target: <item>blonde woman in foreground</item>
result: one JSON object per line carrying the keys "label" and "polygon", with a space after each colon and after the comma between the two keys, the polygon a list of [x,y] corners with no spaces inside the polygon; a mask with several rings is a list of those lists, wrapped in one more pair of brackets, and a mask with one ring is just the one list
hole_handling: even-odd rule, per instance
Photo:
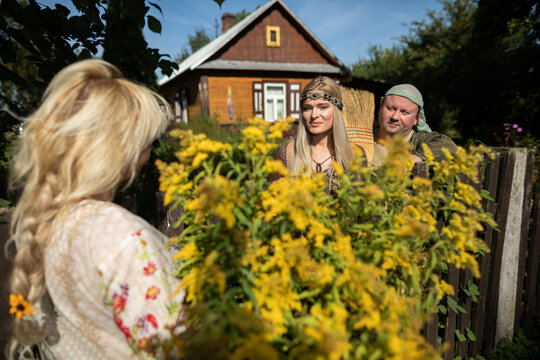
{"label": "blonde woman in foreground", "polygon": [[148,89],[124,79],[118,69],[105,61],[93,59],[72,64],[57,74],[46,89],[41,106],[27,120],[10,178],[10,186],[21,191],[10,228],[18,248],[11,278],[11,305],[13,314],[13,338],[8,350],[10,358],[34,357],[36,352],[48,359],[126,359],[151,357],[146,351],[151,343],[169,338],[172,331],[180,331],[179,319],[182,313],[183,292],[173,294],[180,281],[172,276],[173,261],[166,247],[167,238],[142,219],[111,202],[120,184],[130,184],[149,157],[152,142],[165,131],[170,111],[164,99]]}
{"label": "blonde woman in foreground", "polygon": [[349,170],[354,154],[348,138],[346,129],[342,114],[343,106],[341,92],[335,81],[325,76],[318,76],[308,83],[302,91],[300,102],[302,113],[302,119],[298,128],[297,138],[282,143],[276,151],[275,158],[280,159],[293,175],[298,174],[315,172],[324,174],[328,181],[328,190],[332,193],[336,188],[336,174],[332,165],[333,161],[337,162],[345,171]]}

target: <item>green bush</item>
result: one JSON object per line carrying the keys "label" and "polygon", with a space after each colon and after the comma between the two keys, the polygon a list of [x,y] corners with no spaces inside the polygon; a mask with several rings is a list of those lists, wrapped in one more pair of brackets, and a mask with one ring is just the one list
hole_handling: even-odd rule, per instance
{"label": "green bush", "polygon": [[540,348],[538,336],[536,339],[530,339],[526,337],[521,328],[512,340],[505,338],[499,341],[495,350],[488,354],[487,360],[535,360],[540,358]]}
{"label": "green bush", "polygon": [[241,131],[245,124],[239,123],[235,123],[223,125],[219,123],[217,114],[209,115],[200,114],[189,121],[187,124],[183,123],[179,124],[178,127],[183,130],[190,130],[195,134],[204,133],[209,139],[226,143],[235,144],[239,144],[242,140],[242,136]]}

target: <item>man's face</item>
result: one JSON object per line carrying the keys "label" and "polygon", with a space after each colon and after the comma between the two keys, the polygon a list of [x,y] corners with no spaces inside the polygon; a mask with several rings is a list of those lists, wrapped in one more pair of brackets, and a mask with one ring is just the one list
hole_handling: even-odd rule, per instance
{"label": "man's face", "polygon": [[411,130],[413,126],[417,124],[419,107],[407,98],[395,95],[387,95],[381,103],[379,113],[380,136],[384,137],[385,135],[392,136],[399,134],[406,136]]}

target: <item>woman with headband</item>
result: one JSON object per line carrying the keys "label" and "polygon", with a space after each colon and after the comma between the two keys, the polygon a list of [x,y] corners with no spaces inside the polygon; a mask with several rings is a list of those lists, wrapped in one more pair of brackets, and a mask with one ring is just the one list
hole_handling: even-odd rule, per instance
{"label": "woman with headband", "polygon": [[302,91],[300,102],[302,113],[302,119],[298,129],[297,137],[281,144],[275,154],[275,158],[283,161],[292,175],[315,172],[324,174],[328,180],[330,193],[336,189],[336,173],[332,165],[333,161],[337,162],[345,171],[349,170],[354,154],[349,141],[344,121],[341,113],[343,108],[341,92],[335,81],[325,76],[318,76],[307,84]]}

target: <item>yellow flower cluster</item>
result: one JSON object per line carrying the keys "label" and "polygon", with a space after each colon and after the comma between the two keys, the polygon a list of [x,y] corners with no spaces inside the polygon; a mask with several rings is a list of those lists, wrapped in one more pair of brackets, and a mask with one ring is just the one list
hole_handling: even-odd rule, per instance
{"label": "yellow flower cluster", "polygon": [[402,209],[402,211],[394,217],[395,223],[398,227],[395,232],[396,235],[405,237],[409,236],[416,237],[426,237],[431,233],[436,232],[436,221],[431,211],[431,208],[421,207],[409,205]]}
{"label": "yellow flower cluster", "polygon": [[226,283],[226,275],[215,262],[216,262],[218,255],[215,251],[211,251],[206,257],[202,263],[201,267],[193,267],[190,272],[183,277],[176,291],[177,292],[182,288],[187,288],[186,300],[189,304],[191,302],[196,303],[205,300],[205,294],[204,287],[209,286],[215,286],[217,289],[219,294],[221,294],[225,291]]}
{"label": "yellow flower cluster", "polygon": [[210,154],[224,152],[229,152],[233,149],[230,144],[208,139],[205,134],[198,134],[194,135],[191,131],[187,131],[181,134],[181,145],[183,149],[176,154],[180,162],[186,164],[190,164],[194,169],[200,166],[204,160],[208,159]]}
{"label": "yellow flower cluster", "polygon": [[324,197],[324,191],[326,184],[325,179],[323,175],[310,177],[306,175],[302,175],[297,178],[288,177],[282,178],[272,183],[261,195],[261,204],[265,213],[264,218],[265,221],[270,221],[277,216],[286,214],[290,221],[292,221],[296,229],[303,231],[310,225],[318,227],[322,232],[327,233],[316,221],[313,221],[313,217],[318,215],[326,209],[320,204]]}
{"label": "yellow flower cluster", "polygon": [[437,276],[433,276],[432,279],[438,292],[438,298],[441,299],[445,297],[443,296],[450,295],[454,295],[455,293],[453,286],[449,284],[445,281],[444,280],[440,280]]}
{"label": "yellow flower cluster", "polygon": [[241,150],[245,150],[250,154],[254,156],[267,154],[271,150],[275,148],[276,144],[271,142],[267,142],[267,140],[280,140],[283,136],[283,131],[287,130],[294,119],[290,118],[270,124],[262,119],[256,117],[247,121],[250,125],[243,130],[243,142],[237,147]]}
{"label": "yellow flower cluster", "polygon": [[467,150],[460,146],[458,148],[455,154],[453,156],[446,148],[442,148],[446,158],[440,162],[436,162],[431,151],[427,145],[422,144],[426,157],[426,161],[433,170],[433,179],[447,181],[450,179],[454,179],[460,174],[465,175],[475,183],[479,183],[478,173],[478,169],[471,164],[477,164],[486,159],[494,156],[492,152],[486,147],[482,145],[476,146],[472,146]]}
{"label": "yellow flower cluster", "polygon": [[183,164],[177,163],[166,164],[166,163],[160,160],[156,160],[156,166],[160,172],[160,177],[159,179],[160,183],[159,190],[164,193],[164,204],[168,205],[183,194],[185,192],[193,188],[193,182],[186,182],[189,176],[189,173]]}
{"label": "yellow flower cluster", "polygon": [[[437,355],[422,336],[422,326],[443,296],[453,294],[454,290],[436,271],[443,263],[471,269],[478,276],[477,253],[488,250],[477,236],[484,224],[495,225],[492,219],[481,211],[481,198],[473,185],[459,181],[459,174],[465,174],[472,183],[477,179],[477,165],[487,154],[485,148],[460,149],[441,163],[435,162],[429,149],[425,149],[427,161],[433,171],[424,178],[411,176],[412,160],[407,143],[400,138],[388,145],[389,155],[379,169],[364,168],[360,157],[355,158],[348,173],[335,163],[339,189],[334,198],[326,193],[327,179],[320,174],[291,176],[281,161],[271,159],[269,153],[293,119],[272,123],[254,117],[243,131],[243,139],[236,148],[187,132],[173,134],[181,139],[181,149],[177,155],[179,163],[157,163],[161,173],[159,189],[165,193],[165,201],[183,206],[185,231],[177,238],[182,247],[175,257],[180,263],[181,286],[187,289],[186,301],[212,314],[207,319],[227,321],[227,333],[220,334],[232,359],[254,358],[269,359],[285,358],[340,359],[345,358],[430,359]],[[211,343],[217,334],[203,330],[215,328],[194,318],[199,330],[197,342],[206,337]],[[271,183],[265,179],[274,172],[284,177]],[[246,320],[231,318],[228,309],[234,314],[246,313]]]}
{"label": "yellow flower cluster", "polygon": [[343,358],[343,354],[347,353],[352,347],[349,341],[346,322],[349,314],[344,307],[334,304],[330,304],[329,308],[323,308],[317,304],[311,307],[310,312],[313,324],[308,325],[304,329],[304,335],[316,340],[319,359],[323,359],[338,360]]}
{"label": "yellow flower cluster", "polygon": [[281,160],[276,160],[266,159],[262,168],[267,173],[269,174],[276,173],[282,176],[287,176],[289,173],[288,169],[285,166]]}
{"label": "yellow flower cluster", "polygon": [[234,207],[242,207],[242,199],[240,196],[240,189],[237,183],[222,176],[218,175],[214,178],[208,177],[195,189],[195,195],[199,196],[190,201],[186,206],[186,211],[193,211],[196,215],[196,222],[201,221],[211,215],[217,216],[225,220],[226,225],[230,230],[235,224],[236,219],[233,212]]}
{"label": "yellow flower cluster", "polygon": [[410,170],[413,167],[414,163],[409,152],[411,144],[407,143],[403,138],[398,136],[392,142],[384,142],[383,144],[388,150],[388,154],[383,161],[383,167],[386,171],[389,180],[398,184],[403,183],[410,174]]}

